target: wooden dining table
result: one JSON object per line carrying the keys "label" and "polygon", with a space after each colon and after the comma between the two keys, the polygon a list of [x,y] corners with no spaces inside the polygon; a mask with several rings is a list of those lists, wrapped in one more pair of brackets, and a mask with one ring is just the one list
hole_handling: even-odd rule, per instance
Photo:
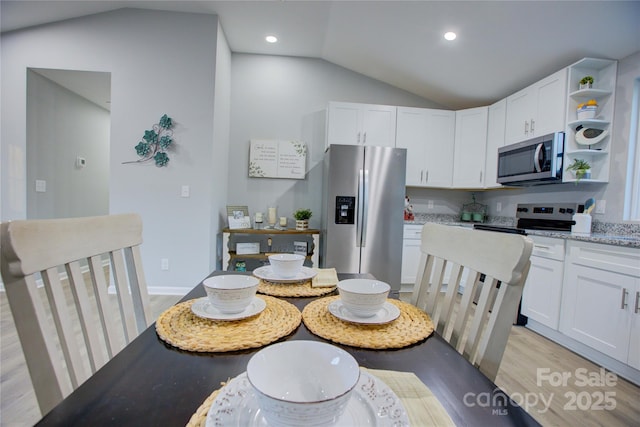
{"label": "wooden dining table", "polygon": [[[250,359],[259,349],[219,353],[200,353],[180,350],[167,344],[158,337],[153,324],[38,422],[39,426],[185,426],[204,400],[224,382],[244,372]],[[524,409],[508,399],[500,389],[437,334],[433,334],[427,338],[406,348],[390,350],[374,350],[338,345],[352,354],[361,366],[374,369],[413,372],[435,395],[454,423],[459,426],[535,426],[540,425]],[[325,340],[312,334],[303,323],[284,340]],[[185,301],[206,296],[201,282],[181,300]],[[285,298],[300,310],[317,298]],[[340,280],[364,276],[349,274],[338,274]],[[218,271],[211,275],[235,273]]]}

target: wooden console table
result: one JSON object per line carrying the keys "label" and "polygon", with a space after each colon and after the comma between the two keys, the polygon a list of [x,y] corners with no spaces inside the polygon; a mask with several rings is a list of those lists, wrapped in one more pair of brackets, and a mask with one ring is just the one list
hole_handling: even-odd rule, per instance
{"label": "wooden console table", "polygon": [[[234,229],[224,228],[223,233],[223,250],[222,269],[226,271],[235,270],[236,261],[244,261],[248,272],[263,265],[268,265],[268,254],[285,252],[294,253],[294,242],[305,242],[307,249],[307,259],[304,266],[319,267],[319,242],[320,230],[314,229],[303,230],[289,229],[284,230],[270,229]],[[257,253],[237,253],[238,243],[251,244],[259,248]]]}

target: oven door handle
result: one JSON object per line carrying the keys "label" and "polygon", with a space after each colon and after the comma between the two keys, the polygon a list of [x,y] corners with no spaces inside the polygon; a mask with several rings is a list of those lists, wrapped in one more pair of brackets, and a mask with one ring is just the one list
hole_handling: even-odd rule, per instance
{"label": "oven door handle", "polygon": [[535,169],[538,173],[542,172],[542,167],[540,164],[540,154],[544,146],[544,143],[541,143],[536,146],[536,148],[534,156],[534,165]]}

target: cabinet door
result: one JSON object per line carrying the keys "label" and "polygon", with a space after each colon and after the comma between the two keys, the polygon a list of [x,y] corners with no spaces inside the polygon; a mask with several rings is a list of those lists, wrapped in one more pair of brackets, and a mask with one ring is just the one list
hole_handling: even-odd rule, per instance
{"label": "cabinet door", "polygon": [[537,83],[534,87],[536,103],[535,117],[530,124],[530,129],[531,137],[540,136],[555,132],[562,131],[565,129],[566,110],[567,76],[567,69],[565,68],[544,79]]}
{"label": "cabinet door", "polygon": [[372,146],[378,146],[395,147],[396,139],[396,107],[383,105],[362,105],[362,128],[361,132],[362,144]]}
{"label": "cabinet door", "polygon": [[563,265],[562,261],[547,258],[532,256],[529,274],[523,290],[522,304],[521,309],[522,313],[532,319],[552,329],[557,330],[559,323],[561,296],[562,298]]}
{"label": "cabinet door", "polygon": [[507,96],[505,135],[505,140],[507,145],[522,141],[530,137],[529,130],[529,122],[534,108],[533,93],[531,88],[526,88],[522,90],[508,97]]}
{"label": "cabinet door", "polygon": [[418,239],[403,239],[403,246],[402,263],[401,272],[401,284],[408,284],[412,285],[415,284],[416,276],[421,253],[420,248],[421,241]]}
{"label": "cabinet door", "polygon": [[428,135],[428,112],[426,109],[405,107],[398,107],[397,114],[397,122],[396,147],[407,149],[406,178],[406,186],[424,186],[424,162],[426,158],[425,149],[427,147]]}
{"label": "cabinet door", "polygon": [[360,133],[362,124],[361,112],[361,108],[360,104],[331,102],[328,111],[328,127],[327,132],[328,144],[335,144],[354,145],[359,144],[362,137]]}
{"label": "cabinet door", "polygon": [[464,110],[456,111],[456,119],[454,151],[453,187],[462,188],[484,188],[484,174],[486,150],[488,106]]}
{"label": "cabinet door", "polygon": [[428,135],[424,159],[425,175],[424,179],[428,187],[433,187],[448,188],[452,186],[454,154],[456,116],[455,111],[439,110],[429,110]]}
{"label": "cabinet door", "polygon": [[636,369],[640,370],[640,280],[636,280],[636,287],[635,292],[631,294],[629,303],[631,306],[632,322],[630,338],[630,342],[628,360],[628,364]]}
{"label": "cabinet door", "polygon": [[498,149],[504,145],[505,141],[506,107],[506,98],[493,104],[489,107],[488,112],[487,145],[486,151],[485,174],[485,179],[484,184],[486,188],[498,188],[503,186],[497,182]]}

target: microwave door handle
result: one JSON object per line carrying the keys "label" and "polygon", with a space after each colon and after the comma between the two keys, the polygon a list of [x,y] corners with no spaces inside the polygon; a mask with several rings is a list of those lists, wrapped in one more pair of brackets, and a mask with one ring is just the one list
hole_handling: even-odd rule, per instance
{"label": "microwave door handle", "polygon": [[535,169],[538,173],[542,172],[542,167],[540,164],[540,155],[541,151],[544,145],[545,144],[541,143],[537,145],[534,156],[534,165]]}

